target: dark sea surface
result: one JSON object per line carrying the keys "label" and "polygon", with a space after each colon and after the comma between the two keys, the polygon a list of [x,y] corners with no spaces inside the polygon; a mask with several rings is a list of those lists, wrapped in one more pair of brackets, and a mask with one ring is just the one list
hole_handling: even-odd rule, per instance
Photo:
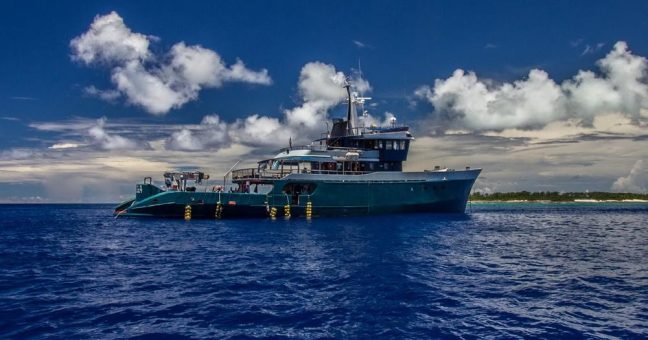
{"label": "dark sea surface", "polygon": [[331,337],[370,338],[595,337],[648,338],[648,204],[622,203],[582,204],[474,204],[467,215],[422,214],[282,220],[203,220],[113,219],[111,205],[0,205],[0,338],[126,338]]}

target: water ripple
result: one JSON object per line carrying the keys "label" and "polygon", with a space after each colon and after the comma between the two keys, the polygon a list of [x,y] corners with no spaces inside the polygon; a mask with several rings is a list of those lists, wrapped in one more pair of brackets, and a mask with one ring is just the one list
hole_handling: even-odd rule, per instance
{"label": "water ripple", "polygon": [[348,337],[420,338],[425,337],[610,337],[631,338],[648,336],[648,249],[648,205],[636,204],[474,204],[470,215],[409,215],[303,220],[280,220],[198,221],[111,219],[109,206],[54,205],[50,206],[0,205],[0,337],[180,338],[295,337],[299,338]]}

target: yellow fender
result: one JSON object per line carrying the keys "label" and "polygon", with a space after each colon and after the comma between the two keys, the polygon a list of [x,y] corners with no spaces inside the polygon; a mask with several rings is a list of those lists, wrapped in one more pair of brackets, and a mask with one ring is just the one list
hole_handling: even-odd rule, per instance
{"label": "yellow fender", "polygon": [[222,217],[223,207],[221,202],[219,201],[216,206],[215,211],[215,215],[216,219],[221,219]]}
{"label": "yellow fender", "polygon": [[291,208],[289,204],[286,204],[284,207],[284,214],[285,218],[290,218],[291,216]]}

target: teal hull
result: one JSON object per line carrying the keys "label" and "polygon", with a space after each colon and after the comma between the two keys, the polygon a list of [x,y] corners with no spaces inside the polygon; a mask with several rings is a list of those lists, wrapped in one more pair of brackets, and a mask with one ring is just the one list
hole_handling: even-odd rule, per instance
{"label": "teal hull", "polygon": [[191,218],[216,218],[216,209],[219,202],[222,207],[221,218],[252,217],[269,217],[271,208],[276,208],[276,217],[285,216],[285,205],[290,206],[290,214],[294,217],[306,216],[306,206],[309,201],[312,205],[312,217],[328,216],[418,212],[463,213],[473,184],[480,171],[472,171],[474,175],[455,176],[456,178],[437,177],[420,180],[377,181],[359,180],[310,180],[318,186],[310,195],[289,196],[280,191],[284,184],[297,181],[301,183],[309,181],[303,177],[287,178],[274,182],[275,188],[268,194],[242,193],[194,192],[148,190],[146,187],[137,191],[151,192],[151,196],[141,197],[136,200],[125,202],[115,209],[115,214],[121,217],[136,217],[146,216],[153,217],[184,218],[187,206],[191,206]]}

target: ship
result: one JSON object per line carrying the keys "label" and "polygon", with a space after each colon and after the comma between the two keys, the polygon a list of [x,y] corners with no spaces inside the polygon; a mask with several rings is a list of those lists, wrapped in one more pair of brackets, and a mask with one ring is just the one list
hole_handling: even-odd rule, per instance
{"label": "ship", "polygon": [[[256,167],[237,169],[238,162],[213,186],[209,175],[201,171],[169,171],[164,173],[164,184],[156,185],[149,176],[136,186],[135,197],[118,205],[113,212],[116,217],[201,218],[277,218],[383,214],[394,213],[464,213],[473,184],[481,172],[479,168],[454,169],[438,166],[418,172],[403,171],[403,164],[407,159],[411,143],[415,140],[408,126],[397,124],[393,116],[386,126],[365,125],[368,114],[364,109],[364,102],[372,98],[363,97],[353,90],[350,82],[345,82],[347,110],[346,118],[333,119],[330,129],[319,138],[307,145],[293,146],[290,138],[288,147],[282,149],[273,157],[259,161]],[[361,125],[358,113],[359,109],[363,120]]]}

